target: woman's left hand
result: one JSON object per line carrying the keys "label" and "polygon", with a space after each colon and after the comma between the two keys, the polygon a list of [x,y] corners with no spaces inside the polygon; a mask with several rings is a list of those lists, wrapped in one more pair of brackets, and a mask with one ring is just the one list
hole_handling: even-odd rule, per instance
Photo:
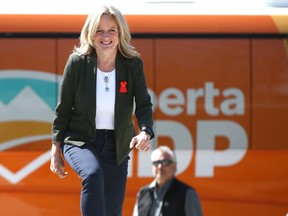
{"label": "woman's left hand", "polygon": [[137,148],[137,149],[145,152],[149,150],[151,148],[150,139],[150,135],[145,132],[146,131],[141,131],[137,136],[133,137],[130,143],[130,148],[134,148],[133,147]]}

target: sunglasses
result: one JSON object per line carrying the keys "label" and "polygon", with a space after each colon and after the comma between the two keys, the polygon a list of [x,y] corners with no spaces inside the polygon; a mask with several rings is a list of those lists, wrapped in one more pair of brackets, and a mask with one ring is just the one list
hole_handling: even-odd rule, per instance
{"label": "sunglasses", "polygon": [[153,161],[152,164],[156,167],[160,166],[158,165],[161,164],[161,166],[165,166],[163,167],[168,166],[173,163],[173,161],[168,159],[165,159],[161,160]]}

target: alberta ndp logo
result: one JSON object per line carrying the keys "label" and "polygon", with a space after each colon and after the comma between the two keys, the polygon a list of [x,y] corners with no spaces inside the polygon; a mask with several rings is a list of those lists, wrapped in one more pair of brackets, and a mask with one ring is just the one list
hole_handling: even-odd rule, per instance
{"label": "alberta ndp logo", "polygon": [[[26,161],[15,171],[11,165],[11,160],[6,160],[2,157],[6,151],[29,151],[44,143],[50,144],[51,134],[51,124],[53,120],[53,114],[56,104],[61,80],[61,76],[51,73],[41,71],[21,70],[0,70],[0,154],[3,153],[0,158],[0,181],[4,179],[12,184],[17,184],[39,169],[50,160],[50,146],[45,151],[41,150],[35,157]],[[155,120],[155,127],[157,131],[157,136],[162,136],[169,137],[174,141],[174,145],[177,146],[176,153],[182,156],[178,158],[179,169],[177,169],[179,174],[189,168],[193,155],[197,154],[195,165],[195,177],[200,177],[213,178],[215,166],[221,167],[230,166],[241,161],[247,152],[248,146],[248,141],[245,129],[242,125],[232,119],[215,121],[207,119],[203,120],[197,120],[197,135],[198,139],[194,142],[189,127],[180,121],[168,120]],[[223,90],[223,94],[235,96],[232,98],[225,98],[220,108],[214,107],[214,111],[220,112],[219,109],[228,116],[237,115],[243,116],[245,113],[244,106],[245,96],[242,90],[232,87]],[[147,177],[152,177],[150,164],[146,162],[150,157],[149,153],[139,153],[138,158],[137,172],[133,173],[132,166],[129,165],[128,173],[128,177],[135,176],[140,178]],[[168,109],[163,109],[163,105],[169,105],[168,94],[183,94],[180,90],[173,88],[168,88],[160,93],[158,103],[162,105],[162,112],[168,116],[176,116]],[[225,136],[229,141],[229,148],[219,152],[215,150],[215,144],[214,140],[217,135]],[[203,98],[210,98],[221,90],[215,87],[213,82],[207,82],[201,91],[206,93]],[[190,92],[194,93],[200,89],[189,89]],[[155,98],[155,93],[150,90],[150,94]],[[227,104],[235,104],[232,109]],[[207,116],[213,115],[214,113],[207,112]],[[129,163],[133,163],[132,154]],[[195,154],[193,152],[195,145]]]}
{"label": "alberta ndp logo", "polygon": [[[56,105],[59,85],[61,78],[62,77],[55,74],[41,71],[23,70],[0,70],[0,152],[11,151],[21,147],[21,151],[25,151],[25,145],[38,144],[36,143],[51,139],[51,123],[53,119],[53,112]],[[50,160],[50,150],[48,150],[43,152],[31,161],[27,161],[26,165],[16,171],[12,171],[9,167],[9,163],[3,163],[0,158],[0,178],[3,178],[12,184],[16,184],[25,178]]]}

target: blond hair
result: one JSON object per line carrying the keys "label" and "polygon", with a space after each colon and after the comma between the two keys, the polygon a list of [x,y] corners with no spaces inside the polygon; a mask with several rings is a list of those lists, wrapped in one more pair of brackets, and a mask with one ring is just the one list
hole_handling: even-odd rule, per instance
{"label": "blond hair", "polygon": [[118,36],[119,37],[118,50],[124,56],[128,58],[137,57],[140,55],[135,49],[135,47],[131,45],[131,36],[127,21],[120,11],[116,7],[108,5],[105,5],[98,9],[100,10],[95,11],[88,16],[82,29],[80,36],[80,42],[79,46],[74,48],[74,53],[81,55],[83,54],[85,55],[89,54],[94,51],[95,47],[93,41],[99,25],[102,16],[107,14],[113,16],[118,26],[119,33]]}

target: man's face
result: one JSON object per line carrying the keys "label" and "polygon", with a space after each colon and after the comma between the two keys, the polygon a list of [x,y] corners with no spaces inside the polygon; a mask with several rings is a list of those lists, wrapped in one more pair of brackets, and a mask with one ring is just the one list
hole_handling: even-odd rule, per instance
{"label": "man's face", "polygon": [[156,180],[158,185],[161,186],[174,177],[176,172],[176,165],[172,160],[172,159],[169,154],[166,154],[162,152],[159,151],[153,155],[152,162],[153,163],[152,167],[152,171]]}

